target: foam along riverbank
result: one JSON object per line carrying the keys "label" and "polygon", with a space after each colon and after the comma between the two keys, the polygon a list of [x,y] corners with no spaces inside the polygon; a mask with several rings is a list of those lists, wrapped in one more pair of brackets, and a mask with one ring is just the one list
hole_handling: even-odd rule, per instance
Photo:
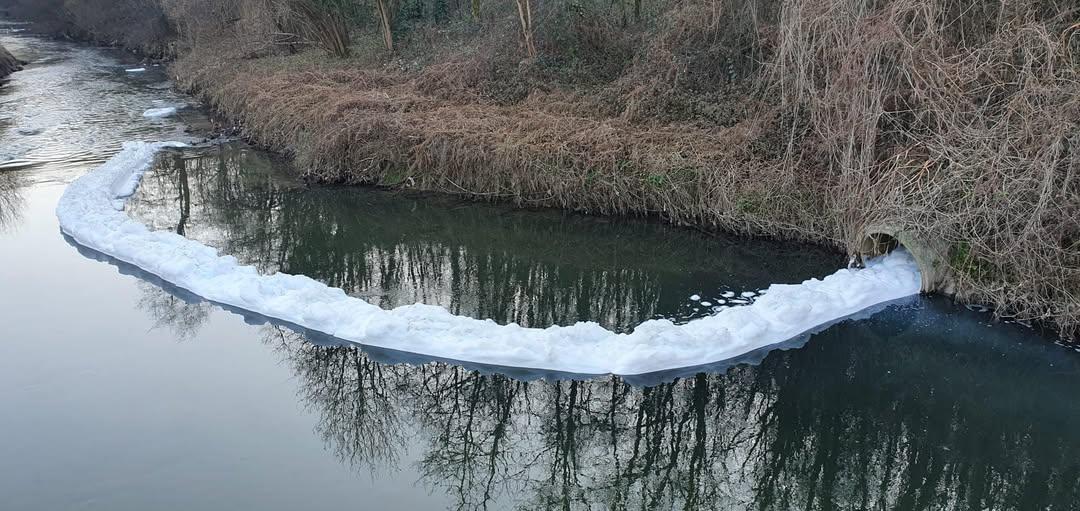
{"label": "foam along riverbank", "polygon": [[914,259],[903,250],[869,261],[866,270],[842,269],[820,280],[812,279],[799,284],[774,284],[751,305],[723,309],[713,316],[678,326],[667,320],[647,320],[628,334],[617,334],[590,322],[544,328],[530,328],[453,315],[444,308],[419,304],[384,310],[305,276],[283,274],[263,275],[212,248],[168,231],[152,231],[123,213],[124,199],[132,194],[159,150],[183,144],[130,142],[105,165],[71,183],[58,204],[57,213],[62,230],[80,244],[136,266],[203,298],[303,326],[344,340],[435,357],[486,364],[592,374],[610,373],[632,375],[697,365],[724,360],[798,336],[804,332],[879,304],[912,295],[919,292],[920,277]]}
{"label": "foam along riverbank", "polygon": [[176,114],[179,108],[175,107],[160,107],[158,108],[152,108],[147,110],[143,112],[143,117],[148,118],[163,118],[172,116]]}

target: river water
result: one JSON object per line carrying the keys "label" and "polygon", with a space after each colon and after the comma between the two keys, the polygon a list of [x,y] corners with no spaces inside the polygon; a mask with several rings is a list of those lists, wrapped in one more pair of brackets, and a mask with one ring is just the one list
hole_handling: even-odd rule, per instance
{"label": "river water", "polygon": [[[126,139],[196,139],[207,118],[196,108],[183,108],[175,118],[146,119],[142,111],[189,103],[170,89],[163,69],[126,73],[140,64],[128,54],[30,38],[0,25],[0,42],[31,64],[0,89],[0,431],[0,509],[675,509],[1079,509],[1080,493],[1080,355],[1033,331],[939,299],[918,297],[739,361],[636,378],[586,378],[456,363],[352,345],[211,305],[71,243],[59,231],[54,210],[65,185],[110,157]],[[830,273],[844,262],[837,254],[814,247],[721,237],[635,220],[596,218],[551,211],[528,211],[419,194],[304,185],[286,165],[240,142],[167,153],[128,203],[130,215],[149,225],[198,239],[263,270],[306,274],[386,308],[419,301],[444,306],[457,314],[540,327],[589,319],[620,332],[654,316],[682,322],[710,313],[726,296]]]}

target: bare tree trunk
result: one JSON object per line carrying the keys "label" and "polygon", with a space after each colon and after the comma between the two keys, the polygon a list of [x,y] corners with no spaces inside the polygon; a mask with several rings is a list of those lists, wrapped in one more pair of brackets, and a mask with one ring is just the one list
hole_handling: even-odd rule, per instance
{"label": "bare tree trunk", "polygon": [[471,0],[471,9],[472,15],[475,19],[479,19],[480,15],[480,0]]}
{"label": "bare tree trunk", "polygon": [[526,51],[529,58],[535,58],[537,53],[533,39],[533,29],[531,19],[531,7],[530,0],[515,0],[517,7]]}
{"label": "bare tree trunk", "polygon": [[391,26],[392,22],[392,14],[387,0],[375,0],[381,23],[384,44],[387,51],[393,52],[393,38]]}

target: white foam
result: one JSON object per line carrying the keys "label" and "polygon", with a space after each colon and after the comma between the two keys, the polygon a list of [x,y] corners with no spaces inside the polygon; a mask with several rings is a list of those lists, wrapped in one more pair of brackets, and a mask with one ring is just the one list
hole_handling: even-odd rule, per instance
{"label": "white foam", "polygon": [[693,301],[700,301],[701,299],[700,295],[695,294],[690,296],[690,300]]}
{"label": "white foam", "polygon": [[74,181],[56,206],[61,229],[80,244],[132,264],[171,283],[210,300],[273,317],[346,340],[437,357],[481,363],[585,373],[638,374],[723,360],[793,338],[808,330],[878,304],[918,293],[920,280],[914,260],[902,250],[868,262],[865,270],[842,269],[827,277],[792,285],[776,284],[750,306],[725,308],[712,316],[677,325],[667,320],[648,320],[629,333],[616,334],[592,322],[544,328],[526,328],[453,315],[442,307],[419,304],[384,310],[305,276],[284,274],[262,275],[253,267],[240,265],[234,257],[219,255],[216,250],[168,231],[151,231],[122,212],[123,197],[130,195],[160,148],[183,144],[128,142],[123,150],[100,168]]}
{"label": "white foam", "polygon": [[161,107],[159,108],[152,108],[147,110],[143,112],[143,117],[150,118],[162,118],[171,116],[177,113],[177,107]]}
{"label": "white foam", "polygon": [[126,69],[125,72],[130,73],[139,73],[147,71],[145,70],[147,69],[141,67],[139,68]]}

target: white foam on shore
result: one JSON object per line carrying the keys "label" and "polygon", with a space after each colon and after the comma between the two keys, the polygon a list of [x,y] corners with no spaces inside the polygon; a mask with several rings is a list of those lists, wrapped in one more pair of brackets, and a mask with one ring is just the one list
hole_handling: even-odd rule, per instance
{"label": "white foam on shore", "polygon": [[178,109],[175,107],[161,107],[159,108],[152,108],[147,110],[143,112],[143,117],[150,118],[162,118],[171,116],[177,113]]}
{"label": "white foam on shore", "polygon": [[127,73],[141,73],[146,71],[146,69],[142,67],[139,68],[125,69],[126,74]]}
{"label": "white foam on shore", "polygon": [[126,262],[207,299],[283,320],[349,341],[436,357],[488,364],[593,374],[609,373],[632,375],[721,361],[795,337],[804,332],[875,305],[918,293],[920,280],[915,260],[903,250],[869,261],[865,270],[842,269],[822,280],[812,279],[799,284],[774,284],[751,305],[724,309],[712,316],[677,325],[667,320],[649,320],[637,326],[632,333],[614,333],[592,322],[532,329],[453,315],[442,307],[419,304],[385,310],[307,277],[280,273],[265,275],[212,248],[169,231],[152,231],[123,212],[123,199],[133,193],[143,173],[151,167],[156,153],[163,147],[176,147],[184,144],[130,142],[106,164],[71,183],[58,203],[57,214],[62,230],[80,244]]}

